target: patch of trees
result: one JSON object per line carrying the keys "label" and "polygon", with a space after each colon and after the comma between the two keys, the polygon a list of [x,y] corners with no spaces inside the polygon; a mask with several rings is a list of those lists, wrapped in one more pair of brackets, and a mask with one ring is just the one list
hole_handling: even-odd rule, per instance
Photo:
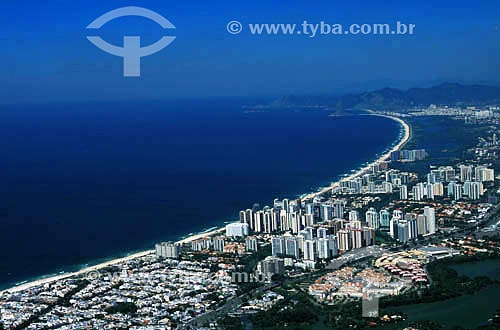
{"label": "patch of trees", "polygon": [[463,295],[473,294],[495,283],[495,281],[487,277],[483,276],[472,278],[460,275],[453,269],[448,266],[455,263],[461,262],[470,257],[457,256],[455,257],[439,260],[432,263],[427,266],[429,274],[433,281],[430,287],[417,290],[412,290],[402,295],[396,296],[388,296],[380,299],[380,305],[384,307],[389,306],[397,306],[418,303],[426,303],[439,301],[454,298]]}
{"label": "patch of trees", "polygon": [[223,329],[226,330],[242,330],[243,328],[242,324],[239,318],[227,316],[218,321],[218,325]]}
{"label": "patch of trees", "polygon": [[124,314],[133,314],[137,312],[137,307],[134,303],[130,302],[120,302],[108,307],[104,309],[104,311],[109,314],[121,313]]}

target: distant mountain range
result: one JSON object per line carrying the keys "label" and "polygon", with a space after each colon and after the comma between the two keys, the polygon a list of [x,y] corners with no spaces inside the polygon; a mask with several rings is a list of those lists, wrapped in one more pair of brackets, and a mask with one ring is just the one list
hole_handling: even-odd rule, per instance
{"label": "distant mountain range", "polygon": [[442,105],[442,104],[451,105],[484,104],[496,102],[500,102],[500,88],[491,86],[479,85],[464,85],[453,83],[445,83],[440,85],[428,88],[411,88],[407,90],[388,88],[356,94],[348,94],[341,96],[299,96],[293,95],[283,97],[273,102],[270,106],[277,107],[326,107],[336,109],[338,112],[346,109],[367,109],[394,110],[416,106],[426,106],[431,104]]}

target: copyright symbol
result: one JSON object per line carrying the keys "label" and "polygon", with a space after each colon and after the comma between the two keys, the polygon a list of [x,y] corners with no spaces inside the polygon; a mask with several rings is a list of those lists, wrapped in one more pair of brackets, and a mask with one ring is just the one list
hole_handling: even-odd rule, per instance
{"label": "copyright symbol", "polygon": [[91,271],[87,272],[85,277],[86,277],[87,280],[92,281],[99,279],[100,275],[100,272],[98,271]]}
{"label": "copyright symbol", "polygon": [[242,25],[240,22],[236,21],[232,21],[227,24],[227,31],[231,34],[237,34],[241,32],[242,30]]}

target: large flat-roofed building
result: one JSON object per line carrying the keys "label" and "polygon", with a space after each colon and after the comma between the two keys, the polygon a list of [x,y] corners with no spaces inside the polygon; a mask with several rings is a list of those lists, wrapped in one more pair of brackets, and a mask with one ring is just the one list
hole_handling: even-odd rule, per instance
{"label": "large flat-roofed building", "polygon": [[226,228],[226,236],[231,237],[243,237],[248,235],[249,233],[249,225],[246,223],[232,223],[227,225],[226,224],[225,230]]}

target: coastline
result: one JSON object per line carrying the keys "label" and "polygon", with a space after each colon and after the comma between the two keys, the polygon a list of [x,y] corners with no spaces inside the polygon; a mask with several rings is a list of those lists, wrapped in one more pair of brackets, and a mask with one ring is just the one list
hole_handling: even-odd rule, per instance
{"label": "coastline", "polygon": [[384,161],[390,158],[392,152],[396,151],[400,149],[410,140],[411,136],[411,130],[409,125],[405,121],[400,118],[392,116],[374,113],[369,110],[369,115],[379,116],[389,118],[396,121],[402,125],[404,129],[404,136],[394,147],[374,161],[363,167],[356,172],[333,183],[329,186],[323,188],[316,192],[312,193],[306,195],[301,197],[301,200],[304,201],[311,199],[324,194],[333,189],[339,186],[341,182],[351,180],[361,175],[367,171],[373,166],[380,162]]}
{"label": "coastline", "polygon": [[[155,250],[147,250],[139,252],[127,256],[111,260],[95,265],[84,268],[78,271],[73,272],[41,279],[29,282],[0,291],[0,296],[5,293],[12,293],[22,291],[34,287],[54,282],[60,280],[82,275],[92,272],[114,265],[145,256],[155,253]],[[225,228],[219,228],[214,230],[193,235],[177,241],[178,244],[184,244],[201,238],[219,234],[225,230]]]}
{"label": "coastline", "polygon": [[[121,257],[83,268],[77,271],[49,277],[28,282],[9,288],[0,291],[0,296],[6,293],[10,293],[22,291],[28,289],[60,280],[83,275],[90,272],[94,272],[107,267],[152,254],[156,251],[151,249],[131,254],[125,257]],[[370,163],[356,172],[335,182],[331,185],[323,188],[316,192],[308,194],[300,198],[302,201],[310,199],[323,194],[340,185],[340,182],[352,179],[364,173],[377,163],[385,160],[389,158],[391,153],[398,150],[406,144],[410,140],[411,136],[410,126],[400,118],[387,115],[378,114],[370,111],[368,115],[386,117],[398,122],[404,127],[404,136],[392,149],[385,153],[376,160]],[[179,244],[184,244],[202,238],[207,237],[225,232],[225,226],[206,232],[199,233],[176,241]]]}

